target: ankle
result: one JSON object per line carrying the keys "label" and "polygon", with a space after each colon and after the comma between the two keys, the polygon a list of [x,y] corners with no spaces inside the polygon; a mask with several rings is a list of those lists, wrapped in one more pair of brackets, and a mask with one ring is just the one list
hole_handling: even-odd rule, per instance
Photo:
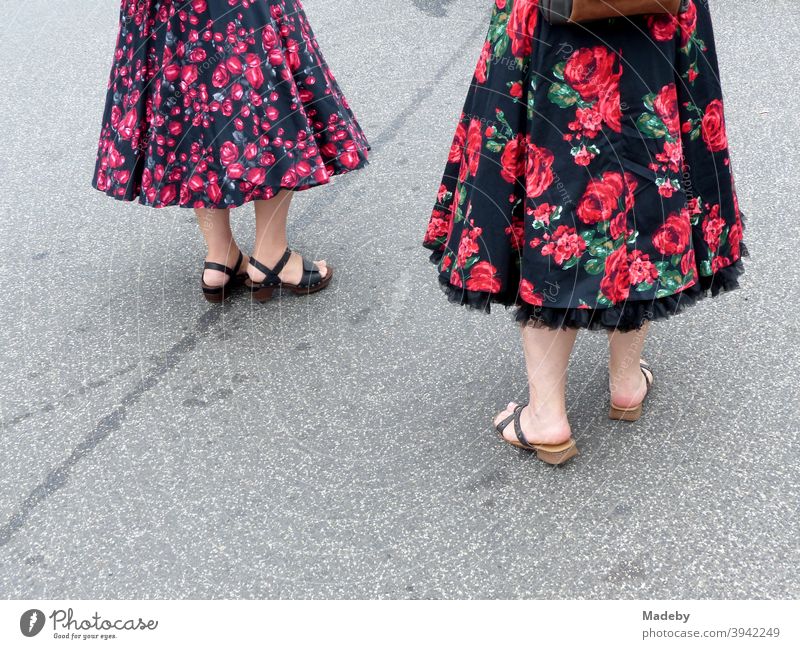
{"label": "ankle", "polygon": [[228,245],[219,247],[209,248],[206,257],[206,261],[217,263],[221,263],[230,267],[233,267],[236,263],[241,252],[241,250],[235,242],[232,242]]}
{"label": "ankle", "polygon": [[283,256],[288,246],[286,242],[273,244],[272,243],[259,246],[253,250],[253,257],[268,267],[273,267]]}
{"label": "ankle", "polygon": [[647,386],[645,378],[637,363],[633,368],[624,368],[614,373],[610,370],[609,379],[609,387],[613,403],[621,407],[633,407],[640,403],[646,392]]}
{"label": "ankle", "polygon": [[557,434],[561,433],[570,434],[571,430],[567,415],[565,406],[562,404],[545,403],[539,404],[532,402],[522,411],[522,420],[536,427],[542,432],[553,434]]}

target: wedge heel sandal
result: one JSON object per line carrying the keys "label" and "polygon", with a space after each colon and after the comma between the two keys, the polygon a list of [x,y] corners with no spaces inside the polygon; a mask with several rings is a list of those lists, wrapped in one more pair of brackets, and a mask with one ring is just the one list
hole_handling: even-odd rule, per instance
{"label": "wedge heel sandal", "polygon": [[[535,454],[538,459],[550,465],[560,466],[579,454],[576,442],[572,437],[564,443],[555,445],[541,444],[530,444],[525,437],[521,425],[520,416],[527,404],[517,405],[512,414],[496,425],[495,429],[502,441],[512,446]],[[504,431],[512,422],[517,440],[509,440],[505,438]]]}

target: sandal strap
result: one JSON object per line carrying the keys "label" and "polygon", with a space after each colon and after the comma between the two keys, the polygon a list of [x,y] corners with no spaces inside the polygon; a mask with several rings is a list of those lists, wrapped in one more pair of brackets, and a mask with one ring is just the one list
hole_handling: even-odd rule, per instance
{"label": "sandal strap", "polygon": [[514,431],[521,445],[528,449],[536,450],[534,449],[536,448],[529,444],[523,433],[520,418],[523,410],[527,404],[522,405],[518,405],[514,412]]}
{"label": "sandal strap", "polygon": [[278,285],[282,283],[278,275],[286,265],[291,255],[291,251],[288,246],[284,254],[274,267],[270,268],[257,260],[253,257],[250,258],[250,264],[258,270],[266,275],[266,277],[262,284],[273,285]]}
{"label": "sandal strap", "polygon": [[225,265],[214,262],[204,262],[204,270],[215,270],[224,273],[230,277],[234,277],[239,269],[243,260],[243,255],[241,250],[236,264],[233,269]]}
{"label": "sandal strap", "polygon": [[496,429],[499,434],[503,435],[506,428],[514,419],[514,414],[512,414],[496,425]]}
{"label": "sandal strap", "polygon": [[652,383],[653,370],[649,364],[641,360],[640,364],[640,368],[645,378],[648,390],[651,387]]}
{"label": "sandal strap", "polygon": [[323,279],[320,271],[316,264],[303,258],[303,274],[298,286],[304,288],[310,288],[320,283]]}

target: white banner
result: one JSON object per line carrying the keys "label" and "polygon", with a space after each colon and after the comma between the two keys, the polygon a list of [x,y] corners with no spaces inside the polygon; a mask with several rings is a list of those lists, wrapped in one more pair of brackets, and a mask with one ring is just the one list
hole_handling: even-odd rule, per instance
{"label": "white banner", "polygon": [[103,646],[155,649],[161,647],[283,647],[319,649],[323,647],[374,648],[443,647],[492,649],[549,646],[570,647],[596,647],[598,642],[609,642],[614,648],[655,646],[746,647],[800,647],[798,627],[799,602],[739,601],[433,601],[73,601],[0,601],[0,648]]}

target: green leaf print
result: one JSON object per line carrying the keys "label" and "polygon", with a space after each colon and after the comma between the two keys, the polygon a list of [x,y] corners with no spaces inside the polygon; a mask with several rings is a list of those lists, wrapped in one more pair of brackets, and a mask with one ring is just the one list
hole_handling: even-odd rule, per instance
{"label": "green leaf print", "polygon": [[580,98],[578,94],[571,88],[568,85],[560,83],[553,83],[548,92],[548,97],[551,102],[563,108],[569,108],[576,104]]}
{"label": "green leaf print", "polygon": [[593,258],[586,262],[584,267],[587,272],[592,275],[597,275],[603,273],[605,269],[605,261],[602,259],[597,259]]}
{"label": "green leaf print", "polygon": [[487,140],[485,146],[486,149],[492,152],[497,153],[501,152],[504,147],[499,143],[493,140]]}
{"label": "green leaf print", "polygon": [[565,79],[564,72],[566,64],[566,61],[560,61],[553,69],[553,73],[556,78],[562,81]]}
{"label": "green leaf print", "polygon": [[647,137],[655,139],[660,139],[665,137],[668,133],[668,129],[660,118],[653,114],[649,113],[644,113],[637,119],[637,127]]}
{"label": "green leaf print", "polygon": [[576,256],[574,256],[561,266],[562,270],[566,270],[570,269],[574,267],[578,264],[579,258]]}
{"label": "green leaf print", "polygon": [[593,242],[589,248],[589,251],[592,256],[604,259],[614,252],[614,246],[611,240],[602,238],[598,238]]}
{"label": "green leaf print", "polygon": [[636,291],[639,292],[647,292],[653,289],[654,285],[653,283],[643,282],[636,287]]}

